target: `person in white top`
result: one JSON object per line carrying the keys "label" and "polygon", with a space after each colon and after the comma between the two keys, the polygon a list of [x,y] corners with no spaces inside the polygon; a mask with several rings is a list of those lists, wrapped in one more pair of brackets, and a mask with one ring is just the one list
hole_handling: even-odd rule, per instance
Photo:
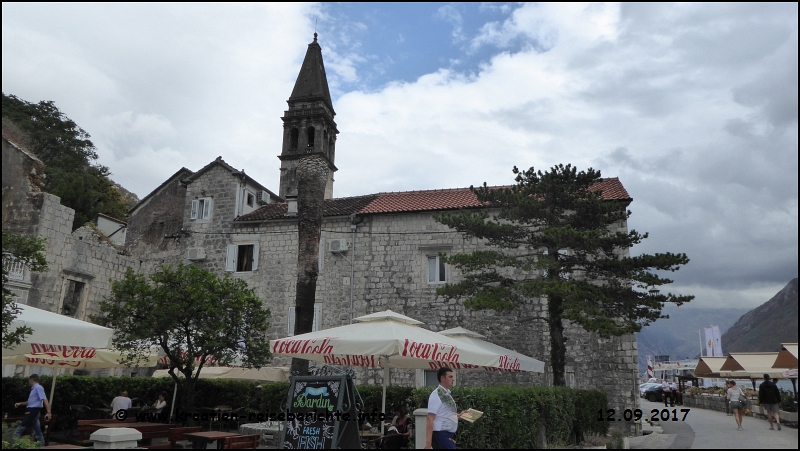
{"label": "person in white top", "polygon": [[670,389],[669,384],[665,378],[662,382],[662,399],[667,407],[668,407],[668,397],[669,399],[671,393]]}
{"label": "person in white top", "polygon": [[726,395],[733,413],[739,431],[743,431],[742,424],[742,416],[743,410],[741,402],[744,398],[742,391],[736,385],[734,380],[729,381],[730,386],[727,391],[727,395]]}
{"label": "person in white top", "polygon": [[120,395],[114,398],[111,403],[112,417],[115,417],[117,411],[122,410],[129,410],[132,406],[132,402],[128,395],[127,391],[123,391]]}
{"label": "person in white top", "polygon": [[457,449],[454,437],[458,426],[457,422],[466,411],[458,413],[455,402],[452,397],[450,389],[455,384],[454,373],[450,368],[442,367],[437,372],[439,385],[431,394],[428,401],[428,408],[425,449],[431,449],[434,438],[439,449]]}
{"label": "person in white top", "polygon": [[165,398],[165,394],[161,393],[163,394],[159,394],[157,401],[153,404],[154,413],[158,414],[161,413],[164,408],[167,404]]}

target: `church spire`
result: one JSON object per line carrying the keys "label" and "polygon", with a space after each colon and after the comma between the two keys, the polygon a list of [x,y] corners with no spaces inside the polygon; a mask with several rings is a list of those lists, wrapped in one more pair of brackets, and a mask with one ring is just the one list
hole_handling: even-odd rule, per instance
{"label": "church spire", "polygon": [[293,90],[289,99],[289,102],[295,101],[319,99],[325,101],[328,107],[333,110],[331,99],[320,46],[317,40],[317,34],[315,31],[313,42],[308,45],[306,54]]}
{"label": "church spire", "polygon": [[326,199],[332,197],[333,183],[333,174],[337,169],[334,164],[336,135],[339,133],[334,118],[335,114],[332,103],[323,61],[321,48],[317,40],[317,33],[315,32],[313,42],[308,45],[307,51],[294,87],[287,102],[289,107],[282,118],[284,124],[283,143],[281,155],[281,170],[279,195],[283,198],[297,196],[297,185],[296,168],[300,159],[309,154],[318,154],[326,161],[330,169],[325,194]]}

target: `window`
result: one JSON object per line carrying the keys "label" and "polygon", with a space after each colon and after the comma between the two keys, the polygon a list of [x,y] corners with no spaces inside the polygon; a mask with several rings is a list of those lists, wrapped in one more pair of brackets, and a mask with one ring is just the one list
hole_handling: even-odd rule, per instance
{"label": "window", "polygon": [[442,262],[439,256],[428,256],[427,263],[428,283],[433,284],[445,283],[447,281],[446,274],[446,264]]}
{"label": "window", "polygon": [[76,317],[80,308],[82,295],[86,283],[68,280],[68,285],[62,305],[61,313],[67,316]]}
{"label": "window", "polygon": [[[295,320],[295,307],[290,307],[288,313],[287,336],[294,336]],[[314,316],[312,326],[312,332],[317,332],[315,331],[321,330],[321,306],[315,305],[314,308]]]}
{"label": "window", "polygon": [[259,244],[234,244],[227,246],[226,267],[226,272],[251,272],[258,269]]}
{"label": "window", "polygon": [[255,196],[251,193],[248,192],[246,195],[246,202],[249,207],[253,207],[254,205],[255,200]]}
{"label": "window", "polygon": [[437,372],[439,371],[424,370],[424,381],[425,387],[436,387],[440,384],[437,378]]}
{"label": "window", "polygon": [[307,140],[308,146],[306,147],[313,148],[315,144],[315,143],[315,128],[312,126],[307,128]]}
{"label": "window", "polygon": [[296,128],[291,129],[290,148],[295,149],[298,147],[299,134],[299,130]]}
{"label": "window", "polygon": [[191,212],[190,219],[195,220],[205,220],[210,219],[211,212],[212,198],[199,198],[201,199],[192,200]]}

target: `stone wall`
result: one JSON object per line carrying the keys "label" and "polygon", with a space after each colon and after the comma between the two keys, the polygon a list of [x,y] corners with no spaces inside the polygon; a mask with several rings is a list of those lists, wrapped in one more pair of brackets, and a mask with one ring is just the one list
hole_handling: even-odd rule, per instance
{"label": "stone wall", "polygon": [[166,250],[168,243],[175,238],[164,238],[179,232],[183,226],[184,211],[186,195],[186,187],[180,183],[180,179],[191,175],[191,171],[181,170],[156,190],[146,199],[134,208],[128,218],[128,224],[125,247],[133,252],[142,244],[148,249]]}

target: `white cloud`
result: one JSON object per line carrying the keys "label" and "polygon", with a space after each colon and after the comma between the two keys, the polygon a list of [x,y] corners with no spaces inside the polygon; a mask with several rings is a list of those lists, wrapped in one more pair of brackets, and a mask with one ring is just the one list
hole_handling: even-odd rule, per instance
{"label": "white cloud", "polygon": [[[745,305],[764,302],[797,273],[797,5],[787,4],[515,4],[508,20],[484,25],[476,36],[465,36],[462,16],[454,6],[440,7],[439,14],[453,25],[453,38],[473,52],[497,48],[496,53],[473,73],[457,72],[462,55],[444,55],[451,64],[411,82],[393,82],[375,91],[356,68],[366,62],[381,68],[387,61],[365,52],[359,40],[370,34],[364,23],[343,21],[331,5],[279,4],[255,5],[49,5],[3,4],[3,90],[30,101],[51,100],[94,136],[104,165],[110,166],[116,180],[142,197],[182,166],[198,169],[219,155],[268,186],[278,187],[281,117],[314,28],[314,18],[320,18],[320,38],[341,133],[337,145],[336,195],[510,183],[512,166],[545,168],[560,163],[599,167],[605,176],[619,176],[633,197],[631,226],[652,234],[635,252],[686,251],[693,262],[674,275],[676,291],[699,295],[695,306],[728,300]],[[342,87],[361,82],[363,88],[345,93]]]}

